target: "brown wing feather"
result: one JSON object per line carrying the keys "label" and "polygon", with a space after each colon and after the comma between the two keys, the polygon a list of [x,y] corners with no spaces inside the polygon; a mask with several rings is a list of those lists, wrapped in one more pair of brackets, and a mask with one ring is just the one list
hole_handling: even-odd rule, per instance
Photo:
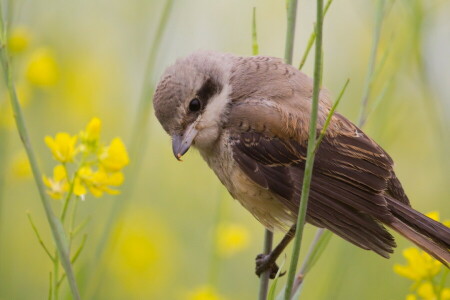
{"label": "brown wing feather", "polygon": [[[362,248],[372,250],[383,256],[388,256],[395,244],[393,237],[388,233],[378,220],[388,221],[392,216],[382,193],[387,189],[387,183],[392,173],[391,160],[381,148],[360,132],[355,132],[356,136],[352,138],[345,135],[328,136],[324,138],[316,156],[311,187],[310,202],[307,214],[308,222],[320,227],[324,227],[329,229],[345,239]],[[297,211],[300,198],[306,152],[306,146],[296,140],[277,137],[269,132],[263,133],[247,127],[245,131],[235,131],[232,135],[233,153],[235,159],[246,174],[255,182],[278,196],[279,200],[293,212]]]}

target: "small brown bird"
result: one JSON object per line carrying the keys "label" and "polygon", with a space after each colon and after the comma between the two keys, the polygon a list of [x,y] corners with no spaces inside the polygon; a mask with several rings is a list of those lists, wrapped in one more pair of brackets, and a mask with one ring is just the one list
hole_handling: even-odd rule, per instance
{"label": "small brown bird", "polygon": [[[270,255],[259,255],[257,259],[256,274],[270,270],[272,278],[278,268],[275,260],[292,238],[295,229],[304,172],[313,85],[312,79],[293,67],[276,58],[263,56],[243,57],[213,52],[197,52],[179,60],[166,70],[157,87],[154,97],[155,114],[166,132],[172,137],[173,153],[178,160],[193,145],[231,194],[269,230],[279,229],[288,233]],[[423,249],[446,265],[450,262],[450,229],[411,208],[408,198],[394,172],[392,159],[383,149],[356,126],[343,116],[335,112],[316,155],[306,219],[308,223],[328,230],[363,249],[371,250],[387,258],[396,245],[393,237],[384,226],[390,227]],[[330,109],[328,96],[325,90],[321,90],[318,117],[318,134],[322,128]]]}

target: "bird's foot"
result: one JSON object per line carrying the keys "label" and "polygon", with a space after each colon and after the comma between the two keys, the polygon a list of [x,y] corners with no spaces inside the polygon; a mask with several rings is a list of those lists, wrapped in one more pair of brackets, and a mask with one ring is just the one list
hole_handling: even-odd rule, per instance
{"label": "bird's foot", "polygon": [[[276,263],[272,259],[270,255],[271,254],[258,254],[255,260],[256,262],[256,273],[259,278],[262,273],[263,273],[269,270],[270,272],[270,278],[273,279],[275,278],[279,268]],[[283,276],[286,272],[282,272],[279,276]]]}

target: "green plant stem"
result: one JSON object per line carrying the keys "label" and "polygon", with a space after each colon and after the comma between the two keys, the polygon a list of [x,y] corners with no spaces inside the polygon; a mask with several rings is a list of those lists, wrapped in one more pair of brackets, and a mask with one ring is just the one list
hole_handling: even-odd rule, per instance
{"label": "green plant stem", "polygon": [[[310,36],[308,41],[307,46],[303,55],[299,66],[299,70],[301,70],[306,62],[307,59],[314,43],[316,38],[316,28],[314,25],[314,28]],[[325,6],[323,15],[325,19],[325,17],[331,4],[332,4],[333,0],[328,0],[328,1]]]}
{"label": "green plant stem", "polygon": [[259,46],[257,38],[257,34],[256,15],[256,7],[253,7],[252,24],[252,54],[254,55],[258,55],[259,53]]}
{"label": "green plant stem", "polygon": [[133,127],[129,150],[130,155],[133,159],[130,163],[125,175],[127,182],[121,195],[114,200],[113,207],[106,223],[105,229],[100,240],[96,253],[97,258],[101,257],[112,232],[114,224],[120,213],[123,213],[126,204],[131,202],[129,199],[134,187],[140,168],[142,159],[149,139],[147,135],[148,129],[149,114],[151,109],[151,101],[154,88],[151,82],[151,76],[153,72],[159,47],[168,21],[172,6],[174,0],[167,0],[159,22],[154,40],[152,42],[147,65],[140,99]]}
{"label": "green plant stem", "polygon": [[317,152],[319,146],[321,142],[324,137],[333,115],[343,96],[350,81],[348,78],[340,92],[340,93],[329,112],[326,120],[318,138],[315,144],[314,152]]}
{"label": "green plant stem", "polygon": [[375,66],[379,44],[381,34],[381,30],[384,16],[385,0],[379,0],[377,10],[374,30],[373,34],[374,38],[371,50],[368,69],[364,85],[363,93],[362,98],[362,103],[358,123],[360,127],[364,125],[367,117],[367,108],[372,86],[374,79]]}
{"label": "green plant stem", "polygon": [[61,258],[62,265],[67,274],[71,291],[74,299],[79,300],[80,296],[70,260],[66,237],[61,223],[54,214],[51,207],[50,201],[45,191],[45,188],[41,178],[41,175],[29,137],[20,105],[18,99],[13,79],[12,71],[10,67],[9,55],[7,51],[6,42],[6,30],[3,19],[3,14],[0,2],[0,58],[4,75],[4,79],[7,86],[14,115],[18,131],[28,157],[33,175],[37,186],[41,201],[45,211],[47,219],[51,229],[58,253]]}
{"label": "green plant stem", "polygon": [[[259,294],[259,300],[266,300],[268,291],[269,281],[270,277],[270,273],[271,272],[267,271],[263,273],[262,273],[260,277]],[[272,251],[273,237],[273,232],[267,229],[265,231],[263,246],[263,254],[268,254]]]}
{"label": "green plant stem", "polygon": [[315,56],[314,79],[313,94],[310,120],[309,125],[309,134],[307,150],[307,154],[300,202],[295,235],[290,266],[288,273],[288,277],[286,285],[285,298],[286,300],[290,300],[298,261],[301,247],[301,243],[303,235],[303,230],[305,223],[307,206],[310,186],[315,155],[314,149],[315,149],[318,108],[318,104],[322,69],[322,42],[323,8],[323,0],[317,0],[317,7],[316,28],[317,35],[315,47]]}
{"label": "green plant stem", "polygon": [[295,31],[296,20],[297,8],[297,0],[288,0],[287,7],[287,23],[286,38],[285,53],[284,58],[286,63],[288,64],[292,64],[293,54],[294,43]]}
{"label": "green plant stem", "polygon": [[[130,199],[134,190],[142,164],[143,155],[146,151],[149,138],[148,133],[149,130],[148,125],[154,87],[150,77],[153,73],[158,52],[165,29],[169,19],[174,0],[167,0],[163,9],[159,23],[156,29],[156,33],[151,45],[143,81],[142,90],[136,113],[134,125],[132,125],[129,152],[132,159],[125,173],[125,177],[127,181],[121,194],[114,200],[113,205],[106,222],[104,230],[99,240],[95,255],[96,261],[102,261],[107,244],[114,247],[111,237],[116,220],[126,211],[126,205],[132,202]],[[98,267],[92,276],[93,280],[90,280],[86,299],[92,299],[97,290],[101,286],[98,281],[102,280],[101,272],[103,272],[103,267]]]}
{"label": "green plant stem", "polygon": [[[266,300],[268,292],[269,282],[270,276],[270,272],[264,272],[260,277],[259,295],[258,298],[260,300]],[[256,14],[256,9],[254,6],[253,10],[252,27],[252,55],[259,55],[259,46],[257,38]],[[263,247],[263,254],[268,254],[272,251],[273,237],[273,232],[265,228]]]}

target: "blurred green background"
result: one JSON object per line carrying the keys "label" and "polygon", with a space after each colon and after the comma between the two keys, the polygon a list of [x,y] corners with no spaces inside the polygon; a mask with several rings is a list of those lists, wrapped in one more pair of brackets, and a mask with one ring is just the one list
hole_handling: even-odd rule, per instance
{"label": "blurred green background", "polygon": [[[111,0],[41,1],[9,1],[15,5],[4,13],[9,15],[11,32],[19,38],[13,58],[15,78],[33,144],[43,173],[51,174],[55,162],[44,142],[44,137],[59,132],[79,133],[93,116],[103,121],[103,139],[108,141],[119,135],[128,145],[136,131],[134,127],[141,92],[156,83],[163,70],[178,58],[201,48],[251,56],[251,10],[256,7],[260,54],[281,57],[284,53],[286,13],[284,1],[265,0],[239,1],[175,0],[156,54],[156,62],[149,79],[144,80],[149,54],[166,1]],[[137,174],[128,174],[122,196],[89,197],[79,205],[79,220],[89,217],[87,245],[74,267],[83,299],[190,299],[198,291],[212,286],[221,299],[256,299],[259,281],[254,272],[254,257],[262,250],[263,226],[230,197],[196,151],[190,151],[181,164],[174,159],[168,137],[150,111],[150,120],[142,132],[139,149],[144,156],[137,169],[133,164],[135,152],[130,154],[130,171],[139,169]],[[375,79],[370,99],[371,108],[379,95],[384,95],[369,116],[365,131],[389,152],[396,162],[396,171],[414,207],[422,212],[439,211],[442,219],[450,219],[450,158],[450,1],[389,0],[381,34],[378,65],[386,53],[384,66]],[[0,88],[0,299],[47,299],[51,263],[40,246],[27,219],[26,211],[31,213],[46,243],[52,245],[51,234],[14,124],[4,83]],[[404,299],[411,282],[393,273],[393,265],[404,261],[400,250],[412,245],[402,238],[398,238],[398,249],[389,261],[349,244],[338,237],[333,237],[322,258],[306,279],[303,292],[304,299]],[[335,0],[326,17],[324,29],[324,84],[335,96],[349,77],[351,82],[338,110],[352,121],[357,121],[373,35],[376,1]],[[315,16],[314,1],[299,1],[294,63],[298,64],[312,29]],[[302,258],[315,232],[313,227],[307,226]],[[105,228],[111,228],[111,239],[101,248]],[[62,288],[62,299],[71,298],[65,282]],[[312,75],[312,55],[303,70]],[[54,208],[58,212],[62,202],[53,200]],[[113,208],[120,212],[111,219]],[[228,238],[218,240],[217,233]],[[224,251],[216,251],[218,244]]]}

